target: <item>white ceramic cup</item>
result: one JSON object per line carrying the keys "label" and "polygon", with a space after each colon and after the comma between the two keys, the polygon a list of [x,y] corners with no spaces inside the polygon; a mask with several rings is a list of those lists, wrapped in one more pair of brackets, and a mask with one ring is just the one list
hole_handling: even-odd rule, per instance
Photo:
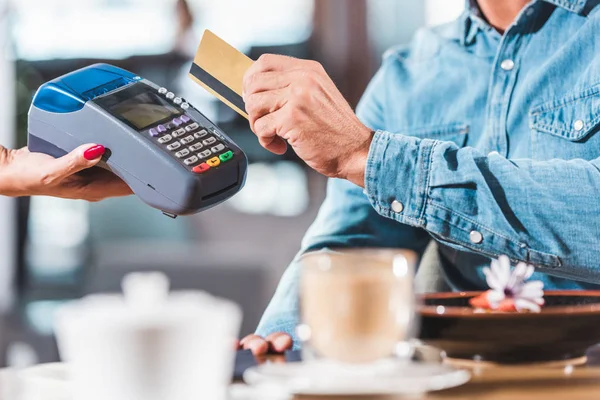
{"label": "white ceramic cup", "polygon": [[91,296],[66,306],[57,313],[55,324],[60,353],[69,366],[70,381],[74,400],[97,400],[116,399],[139,400],[172,400],[225,399],[232,374],[235,357],[234,339],[238,336],[241,320],[241,312],[238,306],[229,301],[215,298],[203,292],[181,292],[168,295],[168,281],[163,274],[135,274],[125,278],[123,284],[126,297],[103,295]]}

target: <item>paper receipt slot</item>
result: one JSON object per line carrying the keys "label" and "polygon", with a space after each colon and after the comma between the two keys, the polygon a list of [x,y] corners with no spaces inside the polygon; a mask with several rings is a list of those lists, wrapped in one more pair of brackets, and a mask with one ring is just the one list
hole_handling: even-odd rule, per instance
{"label": "paper receipt slot", "polygon": [[127,71],[105,64],[97,64],[73,72],[42,85],[36,93],[29,113],[28,136],[28,150],[59,157],[85,143],[99,143],[108,149],[99,166],[113,172],[124,180],[142,201],[172,217],[197,213],[218,204],[237,193],[244,185],[247,168],[247,156],[221,130],[190,104],[170,91]]}

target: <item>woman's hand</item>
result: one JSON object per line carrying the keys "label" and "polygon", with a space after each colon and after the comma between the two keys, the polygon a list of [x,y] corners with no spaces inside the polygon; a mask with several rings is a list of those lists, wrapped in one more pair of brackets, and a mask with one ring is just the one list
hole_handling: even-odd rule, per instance
{"label": "woman's hand", "polygon": [[[106,149],[102,145],[88,144],[79,147],[70,153],[57,159],[41,153],[30,153],[27,148],[16,150],[10,150],[0,147],[0,195],[16,197],[24,196],[41,195],[72,199],[81,199],[89,201],[98,201],[105,198],[130,195],[132,191],[122,180],[109,171],[99,168],[88,170],[98,164]],[[76,173],[86,170],[83,174]]]}

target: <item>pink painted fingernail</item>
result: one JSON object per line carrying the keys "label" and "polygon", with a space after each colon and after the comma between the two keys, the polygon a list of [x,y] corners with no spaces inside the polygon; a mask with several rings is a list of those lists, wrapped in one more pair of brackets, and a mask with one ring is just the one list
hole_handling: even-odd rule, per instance
{"label": "pink painted fingernail", "polygon": [[105,153],[105,147],[101,145],[96,145],[86,150],[83,154],[84,158],[89,161],[94,160],[101,156]]}

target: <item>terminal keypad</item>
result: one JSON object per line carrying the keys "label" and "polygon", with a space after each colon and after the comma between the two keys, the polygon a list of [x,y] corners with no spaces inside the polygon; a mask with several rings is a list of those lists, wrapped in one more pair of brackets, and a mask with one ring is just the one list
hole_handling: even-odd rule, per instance
{"label": "terminal keypad", "polygon": [[[216,168],[232,159],[234,155],[232,151],[220,139],[212,130],[195,121],[188,114],[184,114],[145,130],[144,134],[152,138],[190,169],[194,173],[201,174],[205,173],[211,169]],[[169,96],[165,96],[167,99],[172,100]]]}

